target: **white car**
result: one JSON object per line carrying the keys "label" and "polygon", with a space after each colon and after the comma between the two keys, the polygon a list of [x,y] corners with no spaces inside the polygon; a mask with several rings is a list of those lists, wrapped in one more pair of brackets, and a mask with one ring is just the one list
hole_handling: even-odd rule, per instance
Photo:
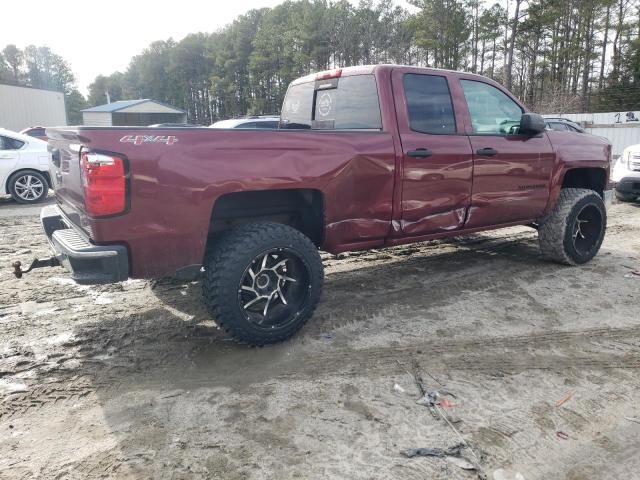
{"label": "white car", "polygon": [[10,194],[16,202],[29,204],[38,202],[46,198],[50,187],[50,179],[48,169],[48,161],[47,142],[27,135],[21,134],[0,128],[0,193]]}
{"label": "white car", "polygon": [[633,201],[640,196],[640,143],[627,147],[624,151],[622,155],[615,163],[611,177],[612,181],[615,182],[615,194],[618,199],[622,201]]}
{"label": "white car", "polygon": [[229,129],[263,129],[268,130],[277,129],[280,121],[280,117],[274,116],[251,116],[253,117],[238,118],[234,119],[222,120],[214,123],[208,128]]}

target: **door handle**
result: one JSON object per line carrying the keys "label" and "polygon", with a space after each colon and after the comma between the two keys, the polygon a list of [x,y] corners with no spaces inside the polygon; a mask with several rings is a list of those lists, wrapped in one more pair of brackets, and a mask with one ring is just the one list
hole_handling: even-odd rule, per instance
{"label": "door handle", "polygon": [[0,158],[3,159],[9,159],[13,158],[13,156],[11,155],[4,154],[6,155],[0,155]]}
{"label": "door handle", "polygon": [[415,158],[425,158],[430,157],[434,154],[433,153],[430,149],[424,148],[417,148],[419,149],[409,151],[407,152],[407,156]]}
{"label": "door handle", "polygon": [[481,148],[483,149],[478,149],[476,152],[477,155],[482,156],[486,156],[490,157],[494,156],[498,154],[498,151],[492,148]]}

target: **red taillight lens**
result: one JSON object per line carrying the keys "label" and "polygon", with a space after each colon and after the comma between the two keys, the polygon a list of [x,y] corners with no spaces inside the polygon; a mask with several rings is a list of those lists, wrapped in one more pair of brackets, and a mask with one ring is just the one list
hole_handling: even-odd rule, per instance
{"label": "red taillight lens", "polygon": [[82,181],[84,192],[85,208],[87,213],[92,216],[106,216],[122,213],[126,207],[126,172],[124,159],[112,155],[84,152],[81,156],[81,163]]}

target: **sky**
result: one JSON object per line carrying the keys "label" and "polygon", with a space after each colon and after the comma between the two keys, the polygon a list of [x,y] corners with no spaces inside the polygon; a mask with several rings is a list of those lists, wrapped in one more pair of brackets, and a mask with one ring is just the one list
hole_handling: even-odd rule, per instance
{"label": "sky", "polygon": [[[64,0],[58,3],[47,0],[31,0],[28,5],[14,0],[4,0],[2,7],[2,25],[0,29],[0,49],[11,42],[22,49],[28,45],[47,46],[70,63],[81,92],[86,94],[88,86],[100,74],[108,75],[116,71],[124,71],[132,57],[140,52],[153,41],[171,38],[178,41],[190,33],[215,31],[230,23],[238,16],[254,8],[273,7],[284,0],[181,0],[177,2],[162,2],[147,0],[112,0],[101,2],[94,0]],[[397,0],[395,4],[407,6],[405,1]],[[358,0],[351,0],[356,5]]]}

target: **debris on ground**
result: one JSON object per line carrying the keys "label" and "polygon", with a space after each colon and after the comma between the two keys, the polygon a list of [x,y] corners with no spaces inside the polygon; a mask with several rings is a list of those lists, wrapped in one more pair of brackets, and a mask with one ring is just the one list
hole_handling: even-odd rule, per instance
{"label": "debris on ground", "polygon": [[[472,470],[480,472],[478,466],[463,456],[462,455],[462,450],[469,447],[463,443],[460,443],[448,449],[434,448],[420,448],[403,450],[399,453],[408,458],[421,457],[434,457],[446,459],[450,463],[457,466],[462,469],[467,470]],[[480,478],[484,478],[484,476],[479,472]]]}
{"label": "debris on ground", "polygon": [[525,480],[525,477],[519,472],[500,468],[493,472],[493,480]]}
{"label": "debris on ground", "polygon": [[559,439],[566,440],[570,439],[569,438],[569,435],[564,432],[560,431],[558,431],[557,430],[556,435]]}
{"label": "debris on ground", "polygon": [[456,395],[449,391],[445,390],[434,390],[426,393],[419,399],[415,402],[419,405],[430,407],[432,407],[436,405],[440,405],[446,408],[447,407],[453,406],[453,403],[447,399],[441,398],[444,396],[448,396],[457,399]]}
{"label": "debris on ground", "polygon": [[408,458],[412,458],[418,456],[429,456],[443,458],[450,456],[460,456],[466,445],[460,443],[448,449],[436,448],[419,448],[402,450],[400,453],[404,456]]}
{"label": "debris on ground", "polygon": [[563,404],[570,400],[575,394],[577,392],[574,390],[572,390],[568,392],[555,404],[556,408],[560,408]]}
{"label": "debris on ground", "polygon": [[458,457],[448,456],[444,458],[450,463],[464,470],[477,470],[476,466],[470,461],[463,457]]}
{"label": "debris on ground", "polygon": [[396,393],[405,394],[406,392],[406,391],[403,387],[396,383],[395,383],[393,387],[393,389]]}
{"label": "debris on ground", "polygon": [[635,276],[640,277],[640,270],[639,270],[634,267],[623,265],[623,267],[628,269],[631,270],[630,274],[625,274],[624,277],[627,278],[632,278]]}

